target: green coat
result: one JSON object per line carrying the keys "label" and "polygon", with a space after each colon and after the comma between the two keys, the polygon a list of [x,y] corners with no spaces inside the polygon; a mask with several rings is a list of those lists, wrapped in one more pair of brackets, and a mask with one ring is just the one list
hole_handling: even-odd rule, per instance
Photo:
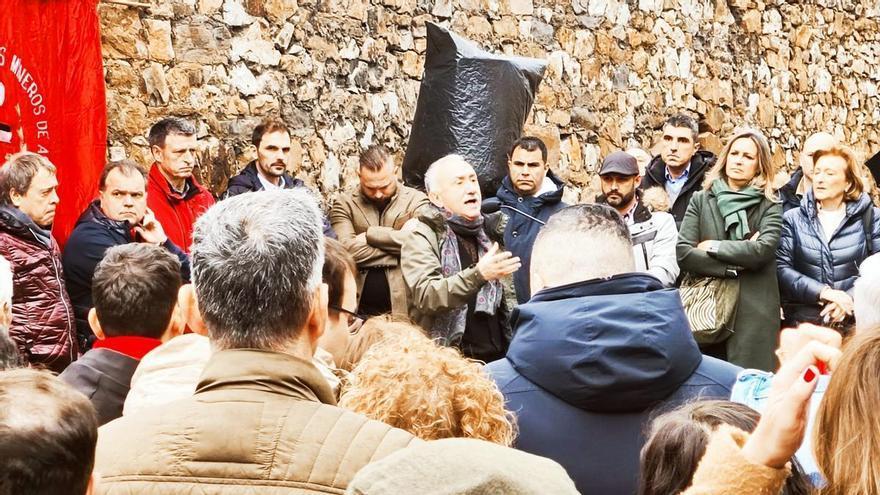
{"label": "green coat", "polygon": [[[776,364],[774,352],[777,346],[780,323],[780,301],[776,267],[776,252],[780,238],[782,222],[782,209],[780,204],[764,199],[759,205],[748,212],[749,232],[761,232],[756,241],[733,241],[725,231],[723,219],[718,208],[715,194],[710,190],[698,192],[693,196],[679,230],[677,249],[678,262],[682,272],[705,276],[724,277],[728,266],[738,270],[740,282],[740,292],[734,326],[734,333],[726,342],[727,361],[743,367],[772,371]],[[703,240],[722,240],[717,253],[711,254],[695,247]]]}

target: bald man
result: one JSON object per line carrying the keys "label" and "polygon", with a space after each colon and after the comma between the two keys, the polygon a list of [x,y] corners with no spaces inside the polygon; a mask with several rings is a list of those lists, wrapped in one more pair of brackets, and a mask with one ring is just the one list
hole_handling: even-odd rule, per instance
{"label": "bald man", "polygon": [[826,149],[838,144],[838,140],[832,135],[826,132],[819,132],[811,135],[805,140],[804,144],[799,156],[799,167],[792,175],[790,181],[779,190],[780,197],[782,201],[784,211],[796,208],[800,205],[801,200],[806,190],[811,187],[811,183],[813,167],[813,155],[816,151]]}

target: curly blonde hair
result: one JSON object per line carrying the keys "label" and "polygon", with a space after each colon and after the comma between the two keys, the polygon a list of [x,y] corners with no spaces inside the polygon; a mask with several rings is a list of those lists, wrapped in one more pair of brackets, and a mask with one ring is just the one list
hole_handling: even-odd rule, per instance
{"label": "curly blonde hair", "polygon": [[403,318],[390,315],[379,315],[366,320],[357,333],[349,339],[342,362],[338,364],[341,369],[349,372],[353,370],[371,347],[385,341],[393,341],[398,342],[411,339],[422,340],[429,340],[422,329]]}
{"label": "curly blonde hair", "polygon": [[384,340],[371,347],[351,373],[349,387],[343,391],[339,405],[409,432],[424,440],[447,438],[476,438],[510,447],[515,437],[514,416],[504,408],[504,398],[494,382],[484,374],[480,363],[465,358],[454,348],[442,347],[427,339],[405,339],[401,341]]}

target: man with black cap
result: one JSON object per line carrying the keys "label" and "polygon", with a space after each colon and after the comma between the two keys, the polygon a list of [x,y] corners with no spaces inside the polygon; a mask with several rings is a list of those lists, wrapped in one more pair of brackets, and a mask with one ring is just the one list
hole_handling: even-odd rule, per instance
{"label": "man with black cap", "polygon": [[606,157],[599,173],[603,195],[597,200],[612,207],[621,215],[629,229],[631,234],[636,266],[636,271],[646,272],[656,277],[667,287],[674,285],[679,273],[676,256],[676,245],[678,234],[674,218],[660,207],[664,201],[653,200],[658,196],[665,196],[660,188],[654,188],[644,191],[638,189],[641,179],[636,159],[631,155],[622,151],[617,151]]}

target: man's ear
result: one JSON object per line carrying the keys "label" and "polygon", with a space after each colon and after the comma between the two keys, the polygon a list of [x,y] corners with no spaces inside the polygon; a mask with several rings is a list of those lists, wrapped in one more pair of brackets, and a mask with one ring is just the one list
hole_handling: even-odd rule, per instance
{"label": "man's ear", "polygon": [[96,491],[96,485],[98,482],[99,475],[98,477],[94,471],[90,476],[85,495],[93,495]]}
{"label": "man's ear", "polygon": [[168,341],[177,336],[183,334],[186,326],[186,322],[179,304],[177,302],[173,308],[170,320],[163,334],[160,339],[163,343]]}
{"label": "man's ear", "polygon": [[191,331],[200,335],[207,336],[208,331],[204,322],[201,316],[195,291],[193,284],[186,284],[181,286],[178,292],[178,299],[177,304],[180,312],[181,322],[183,326],[188,326]]}
{"label": "man's ear", "polygon": [[431,203],[438,207],[439,208],[443,208],[443,204],[438,193],[434,191],[432,191],[428,193],[428,197]]}
{"label": "man's ear", "polygon": [[12,187],[9,192],[10,199],[13,205],[17,208],[19,208],[23,200],[23,195],[21,194]]}
{"label": "man's ear", "polygon": [[701,147],[699,140],[697,140],[699,139],[695,140],[694,148],[695,150],[699,150]]}
{"label": "man's ear", "polygon": [[634,183],[634,187],[637,188],[639,187],[642,181],[642,177],[639,175],[638,174],[635,178]]}
{"label": "man's ear", "polygon": [[322,282],[314,293],[311,310],[306,323],[305,331],[308,336],[308,341],[310,352],[313,355],[318,346],[318,341],[324,332],[328,316],[328,285]]}
{"label": "man's ear", "polygon": [[532,268],[530,271],[530,294],[534,295],[541,290],[547,286],[536,269]]}
{"label": "man's ear", "polygon": [[150,149],[154,162],[161,162],[163,158],[162,148],[156,145],[152,145]]}
{"label": "man's ear", "polygon": [[99,321],[95,308],[91,308],[88,313],[88,318],[89,325],[96,337],[100,340],[104,340],[106,337]]}

